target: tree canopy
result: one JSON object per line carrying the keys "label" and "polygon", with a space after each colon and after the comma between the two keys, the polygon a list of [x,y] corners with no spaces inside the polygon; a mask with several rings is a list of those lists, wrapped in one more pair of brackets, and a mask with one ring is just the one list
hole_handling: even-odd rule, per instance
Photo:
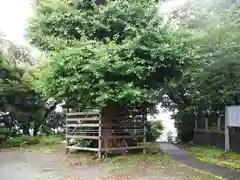
{"label": "tree canopy", "polygon": [[214,124],[217,117],[223,114],[225,105],[240,104],[239,83],[239,4],[234,1],[226,1],[222,0],[210,1],[206,0],[200,1],[192,1],[174,12],[169,23],[164,25],[161,17],[157,15],[155,2],[150,0],[99,0],[93,1],[83,0],[79,1],[71,0],[38,0],[36,16],[32,18],[28,32],[28,36],[31,42],[47,55],[47,61],[38,67],[34,88],[45,96],[63,99],[68,103],[80,107],[100,107],[113,102],[117,102],[121,104],[136,104],[148,103],[155,104],[161,101],[165,107],[171,110],[175,110],[174,117],[181,140],[192,140],[194,119],[201,121],[206,118],[211,119],[210,124]]}
{"label": "tree canopy", "polygon": [[[202,129],[205,122],[205,118],[209,118],[209,128],[216,128],[216,123],[219,116],[224,115],[224,109],[226,105],[240,105],[239,96],[239,69],[239,4],[234,2],[218,0],[213,2],[215,3],[206,7],[212,11],[203,11],[199,10],[191,13],[194,15],[194,19],[184,22],[183,28],[195,32],[197,40],[195,43],[197,47],[197,54],[199,57],[199,61],[196,61],[184,74],[180,81],[169,83],[167,93],[169,98],[165,102],[165,107],[178,110],[178,112],[173,115],[179,132],[179,138],[182,140],[192,140],[193,136],[194,122],[195,119],[199,120],[198,124]],[[207,18],[202,19],[203,16]]]}
{"label": "tree canopy", "polygon": [[193,61],[194,48],[188,41],[188,35],[181,32],[175,32],[167,26],[162,25],[162,19],[156,15],[156,11],[155,2],[150,0],[121,0],[98,2],[89,1],[55,0],[39,0],[36,16],[32,19],[29,30],[29,37],[32,42],[43,51],[47,52],[51,56],[51,60],[43,71],[43,75],[39,79],[39,86],[43,93],[49,96],[63,99],[70,103],[74,103],[79,106],[88,107],[100,107],[112,102],[117,102],[121,104],[152,103],[158,103],[164,85],[170,80],[180,78],[184,69]]}
{"label": "tree canopy", "polygon": [[11,117],[12,121],[16,122],[13,127],[17,126],[24,131],[25,135],[29,133],[30,122],[36,121],[36,124],[41,124],[42,118],[41,118],[43,111],[43,103],[40,95],[36,93],[33,87],[32,82],[34,78],[33,73],[35,68],[33,67],[32,58],[28,49],[24,47],[15,44],[5,39],[3,35],[0,38],[0,81],[1,85],[0,92],[0,112],[9,112]]}

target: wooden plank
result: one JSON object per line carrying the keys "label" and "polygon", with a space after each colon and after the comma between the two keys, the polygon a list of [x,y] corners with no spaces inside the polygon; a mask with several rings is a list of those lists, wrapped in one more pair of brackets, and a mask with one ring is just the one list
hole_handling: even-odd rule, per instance
{"label": "wooden plank", "polygon": [[66,124],[66,127],[99,127],[99,124]]}
{"label": "wooden plank", "polygon": [[101,128],[102,123],[102,119],[100,116],[99,123],[99,127],[98,132],[99,136],[98,143],[98,157],[100,160],[102,156],[101,152],[102,144],[102,138],[101,140],[102,134],[102,126]]}
{"label": "wooden plank", "polygon": [[221,128],[221,119],[220,115],[217,119],[217,128],[220,132]]}
{"label": "wooden plank", "polygon": [[[142,119],[144,123],[143,136],[143,140],[144,146],[146,146],[146,142],[147,138],[146,140],[147,136],[146,138],[147,132],[146,122],[147,120],[147,116],[145,112],[142,113],[144,113],[142,117]],[[144,148],[143,151],[144,155],[146,152],[146,148]]]}
{"label": "wooden plank", "polygon": [[70,121],[99,121],[99,117],[91,117],[87,118],[68,118],[65,120],[69,122]]}
{"label": "wooden plank", "polygon": [[198,121],[195,117],[195,129],[198,129]]}
{"label": "wooden plank", "polygon": [[99,150],[96,148],[89,148],[85,147],[73,146],[68,146],[65,148],[76,150],[81,150],[90,151],[94,151],[98,152]]}
{"label": "wooden plank", "polygon": [[101,113],[97,112],[70,112],[72,113],[67,113],[66,116],[72,116],[85,115],[98,115]]}
{"label": "wooden plank", "polygon": [[123,125],[125,124],[103,124],[100,126],[105,127],[114,127],[125,128],[129,129],[127,128],[131,129],[144,127],[144,124],[140,125],[138,124],[134,124],[134,123],[131,125],[127,124]]}
{"label": "wooden plank", "polygon": [[113,124],[119,125],[123,124],[121,125],[127,125],[125,124],[132,125],[138,124],[143,125],[144,124],[142,120],[141,121],[139,120],[133,119],[130,121],[121,120],[117,121],[113,121],[114,123]]}
{"label": "wooden plank", "polygon": [[229,151],[230,147],[230,143],[229,130],[228,124],[229,120],[229,115],[227,114],[229,114],[227,106],[225,108],[225,151]]}
{"label": "wooden plank", "polygon": [[65,137],[69,138],[80,139],[90,139],[95,140],[99,139],[99,136],[88,136],[74,135],[68,135]]}
{"label": "wooden plank", "polygon": [[139,149],[143,149],[147,147],[148,146],[131,146],[127,147],[123,147],[111,148],[102,148],[101,151],[111,151],[120,150],[124,150]]}
{"label": "wooden plank", "polygon": [[130,139],[141,138],[144,136],[104,136],[106,137],[101,137],[101,139]]}
{"label": "wooden plank", "polygon": [[208,118],[205,118],[205,129],[208,130]]}
{"label": "wooden plank", "polygon": [[[69,138],[67,137],[68,131],[67,127],[66,129],[65,136],[66,136],[66,140],[65,149],[67,154],[68,152],[68,148],[67,147],[69,144]],[[65,121],[65,124],[67,124],[67,121]]]}

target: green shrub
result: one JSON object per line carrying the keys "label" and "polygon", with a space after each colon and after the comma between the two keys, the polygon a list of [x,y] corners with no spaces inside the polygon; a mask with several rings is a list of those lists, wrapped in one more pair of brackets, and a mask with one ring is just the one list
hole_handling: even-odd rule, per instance
{"label": "green shrub", "polygon": [[161,120],[158,120],[154,121],[148,121],[147,124],[147,132],[146,134],[148,143],[149,142],[156,142],[156,141],[162,134],[164,128],[163,127],[162,122]]}
{"label": "green shrub", "polygon": [[37,139],[38,139],[40,144],[43,145],[51,145],[49,146],[53,145],[56,145],[61,143],[61,142],[64,138],[61,136],[57,135],[53,135],[51,136],[38,136]]}
{"label": "green shrub", "polygon": [[36,144],[48,146],[59,144],[60,144],[63,139],[63,137],[58,135],[48,136],[28,136],[24,135],[19,137],[11,138],[7,139],[5,143],[11,146],[12,147],[19,147],[27,145],[38,145]]}
{"label": "green shrub", "polygon": [[77,146],[84,147],[92,147],[93,143],[92,145],[92,140],[89,140],[81,139],[76,141]]}
{"label": "green shrub", "polygon": [[8,128],[0,127],[0,142],[6,139],[8,135],[9,131],[9,129]]}
{"label": "green shrub", "polygon": [[12,146],[13,147],[18,147],[26,145],[34,145],[39,144],[40,141],[39,141],[37,137],[30,136],[26,136],[24,135],[22,136],[17,137],[13,138],[10,138],[6,140],[6,143]]}

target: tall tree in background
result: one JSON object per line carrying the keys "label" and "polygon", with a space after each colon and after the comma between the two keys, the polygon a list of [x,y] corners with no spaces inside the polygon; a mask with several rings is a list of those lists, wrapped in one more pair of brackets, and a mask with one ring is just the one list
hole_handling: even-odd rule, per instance
{"label": "tall tree in background", "polygon": [[[194,63],[185,73],[181,80],[177,82],[173,82],[169,84],[167,93],[170,97],[171,103],[169,103],[169,98],[165,104],[167,108],[175,108],[179,111],[173,115],[174,117],[179,134],[179,139],[185,141],[192,140],[193,136],[194,123],[194,119],[200,120],[198,123],[203,129],[205,117],[209,119],[209,128],[215,128],[218,116],[224,114],[224,107],[227,105],[234,105],[239,104],[239,86],[239,73],[240,69],[239,62],[239,32],[240,28],[239,23],[239,5],[233,2],[218,0],[207,6],[202,5],[200,6],[195,6],[195,11],[191,13],[193,18],[189,20],[184,19],[184,25],[179,27],[189,31],[193,31],[196,37],[195,43],[199,61]],[[188,13],[187,17],[191,17]]]}
{"label": "tall tree in background", "polygon": [[9,41],[5,40],[2,35],[0,38],[0,93],[0,111],[9,112],[11,117],[13,121],[17,121],[19,126],[23,130],[24,134],[29,134],[30,122],[35,121],[37,125],[42,119],[43,108],[43,104],[40,96],[36,93],[32,87],[33,75],[34,69],[29,51],[25,48],[17,45]]}

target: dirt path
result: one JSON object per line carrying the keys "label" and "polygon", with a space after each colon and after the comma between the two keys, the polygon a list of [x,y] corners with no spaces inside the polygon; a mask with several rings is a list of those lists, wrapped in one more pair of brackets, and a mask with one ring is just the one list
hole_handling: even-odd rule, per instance
{"label": "dirt path", "polygon": [[201,180],[208,179],[213,179],[215,178],[200,173],[181,165],[179,165],[172,163],[167,159],[146,158],[146,159],[139,161],[134,158],[124,162],[107,162],[100,164],[84,165],[89,160],[78,154],[66,155],[61,148],[53,151],[52,153],[52,149],[45,149],[33,150],[25,149],[5,150],[0,152],[0,180],[15,180],[19,179],[28,180],[96,180],[157,180],[161,179],[162,180],[166,179],[171,180],[188,180],[200,178]]}
{"label": "dirt path", "polygon": [[43,150],[34,150],[19,149],[15,150],[0,152],[0,180],[14,180],[18,179],[31,180],[45,180],[49,179],[51,180],[70,179],[81,179],[96,180],[95,174],[102,175],[102,170],[101,166],[97,165],[93,165],[85,167],[83,163],[87,163],[87,160],[83,160],[80,158],[73,155],[66,156],[63,151],[58,151],[52,152],[51,149]]}

